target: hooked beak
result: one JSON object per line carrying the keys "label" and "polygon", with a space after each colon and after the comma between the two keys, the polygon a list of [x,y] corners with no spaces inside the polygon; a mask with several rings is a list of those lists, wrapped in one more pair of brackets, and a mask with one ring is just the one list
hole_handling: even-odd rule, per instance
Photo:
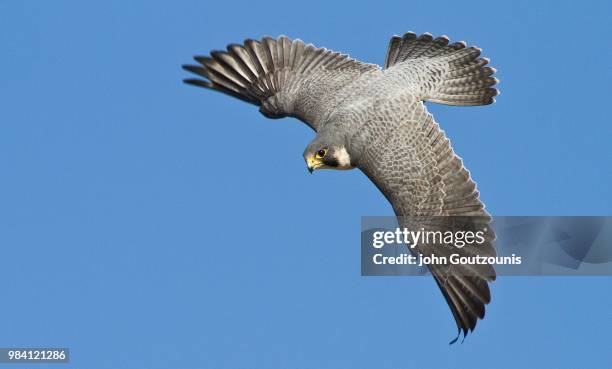
{"label": "hooked beak", "polygon": [[311,173],[312,174],[314,170],[315,170],[323,164],[320,161],[313,157],[311,157],[306,160],[307,162],[307,166],[309,173]]}

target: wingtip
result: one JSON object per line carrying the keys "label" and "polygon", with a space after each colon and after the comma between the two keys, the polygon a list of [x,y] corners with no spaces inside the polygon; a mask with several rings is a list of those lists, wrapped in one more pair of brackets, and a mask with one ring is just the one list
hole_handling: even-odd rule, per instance
{"label": "wingtip", "polygon": [[205,67],[195,65],[185,64],[183,66],[182,64],[182,69],[189,72],[205,78],[209,78],[208,72],[207,71]]}
{"label": "wingtip", "polygon": [[206,56],[197,55],[193,57],[193,60],[203,65],[208,61],[212,60],[210,57]]}
{"label": "wingtip", "polygon": [[213,88],[211,83],[200,79],[192,78],[186,78],[181,81],[184,83],[190,85],[207,88]]}
{"label": "wingtip", "polygon": [[456,343],[460,337],[461,333],[461,328],[458,328],[458,332],[456,337],[449,342],[449,345],[452,345]]}

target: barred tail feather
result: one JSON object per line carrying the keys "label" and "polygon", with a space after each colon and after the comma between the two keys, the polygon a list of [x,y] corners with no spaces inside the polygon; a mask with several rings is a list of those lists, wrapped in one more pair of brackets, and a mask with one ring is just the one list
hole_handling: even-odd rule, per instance
{"label": "barred tail feather", "polygon": [[486,66],[490,60],[481,57],[481,49],[474,46],[468,47],[463,41],[450,44],[447,36],[434,37],[428,33],[418,36],[414,33],[409,32],[401,36],[394,36],[390,40],[385,63],[385,70],[396,65],[414,63],[424,63],[428,68],[440,73],[432,93],[425,97],[427,101],[450,105],[487,105],[493,103],[499,92],[496,88],[492,87],[499,82],[497,78],[491,76],[496,72],[495,68]]}

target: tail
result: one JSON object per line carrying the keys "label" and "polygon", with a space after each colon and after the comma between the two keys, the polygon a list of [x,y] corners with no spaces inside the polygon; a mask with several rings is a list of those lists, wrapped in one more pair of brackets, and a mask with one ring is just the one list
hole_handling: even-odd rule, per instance
{"label": "tail", "polygon": [[479,57],[482,50],[474,46],[468,47],[462,41],[449,44],[449,39],[445,36],[441,36],[434,39],[428,32],[419,36],[409,31],[403,36],[393,36],[390,40],[385,63],[385,70],[392,67],[405,69],[411,72],[418,72],[427,73],[426,80],[429,85],[423,100],[449,105],[460,105],[464,106],[487,105],[496,102],[494,98],[500,92],[492,86],[498,83],[498,79],[491,76],[496,72],[495,68],[485,66],[489,63],[488,59]]}

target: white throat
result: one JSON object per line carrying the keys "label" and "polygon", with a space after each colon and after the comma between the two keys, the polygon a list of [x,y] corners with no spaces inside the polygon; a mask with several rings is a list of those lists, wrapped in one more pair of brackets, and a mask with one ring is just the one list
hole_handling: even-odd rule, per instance
{"label": "white throat", "polygon": [[334,151],[334,157],[338,163],[338,167],[341,169],[348,169],[352,168],[350,157],[350,156],[347,151],[346,148],[342,147]]}

